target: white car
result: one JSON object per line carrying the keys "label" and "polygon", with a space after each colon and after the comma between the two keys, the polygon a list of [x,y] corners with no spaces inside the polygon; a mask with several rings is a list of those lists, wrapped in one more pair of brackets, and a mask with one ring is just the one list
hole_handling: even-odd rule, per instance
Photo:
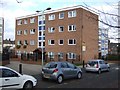
{"label": "white car", "polygon": [[33,88],[35,85],[36,87],[37,81],[33,76],[25,75],[23,73],[23,75],[10,68],[2,66],[0,66],[0,88],[13,88],[20,89],[24,88],[24,89],[29,88]]}

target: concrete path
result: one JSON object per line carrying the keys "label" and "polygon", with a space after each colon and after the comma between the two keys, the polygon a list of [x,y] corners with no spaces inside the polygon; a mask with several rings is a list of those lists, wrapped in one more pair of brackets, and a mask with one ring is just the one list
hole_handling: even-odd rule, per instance
{"label": "concrete path", "polygon": [[6,65],[6,67],[9,67],[19,72],[19,64],[22,64],[22,68],[23,74],[34,75],[42,73],[41,72],[42,66],[41,65],[27,64],[20,63],[19,61],[10,61],[10,64]]}

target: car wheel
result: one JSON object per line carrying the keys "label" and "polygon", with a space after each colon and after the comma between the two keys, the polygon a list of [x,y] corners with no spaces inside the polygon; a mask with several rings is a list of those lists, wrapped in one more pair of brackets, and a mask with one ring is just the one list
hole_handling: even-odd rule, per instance
{"label": "car wheel", "polygon": [[25,90],[34,88],[33,87],[33,85],[31,81],[29,81],[25,83],[23,89]]}
{"label": "car wheel", "polygon": [[59,75],[57,79],[57,81],[59,84],[63,82],[63,76],[61,75]]}
{"label": "car wheel", "polygon": [[82,77],[82,73],[79,72],[77,75],[77,79],[80,79]]}
{"label": "car wheel", "polygon": [[101,73],[101,69],[99,69],[98,72],[99,75]]}

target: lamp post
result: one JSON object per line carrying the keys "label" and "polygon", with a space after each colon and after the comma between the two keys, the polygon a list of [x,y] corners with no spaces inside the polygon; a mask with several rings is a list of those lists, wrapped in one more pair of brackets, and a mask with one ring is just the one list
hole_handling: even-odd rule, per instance
{"label": "lamp post", "polygon": [[44,64],[44,60],[43,59],[44,59],[44,55],[43,54],[44,54],[43,45],[43,30],[44,18],[44,12],[47,10],[51,10],[50,6],[49,8],[47,8],[44,10],[39,10],[41,11],[37,10],[36,12],[38,13],[41,12],[42,20],[41,25],[42,23],[42,28],[41,26],[42,32],[42,39],[41,37],[42,41],[42,48],[41,46],[42,51],[42,68]]}

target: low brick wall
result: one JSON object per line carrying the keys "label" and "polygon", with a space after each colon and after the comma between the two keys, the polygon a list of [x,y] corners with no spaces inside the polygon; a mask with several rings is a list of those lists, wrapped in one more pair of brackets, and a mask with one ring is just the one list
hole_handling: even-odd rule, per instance
{"label": "low brick wall", "polygon": [[0,61],[0,65],[3,66],[9,64],[10,64],[10,60],[3,60],[5,61]]}

